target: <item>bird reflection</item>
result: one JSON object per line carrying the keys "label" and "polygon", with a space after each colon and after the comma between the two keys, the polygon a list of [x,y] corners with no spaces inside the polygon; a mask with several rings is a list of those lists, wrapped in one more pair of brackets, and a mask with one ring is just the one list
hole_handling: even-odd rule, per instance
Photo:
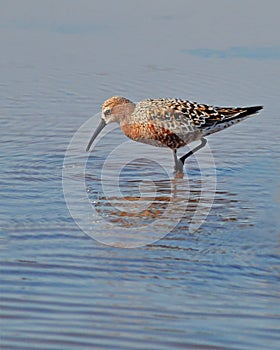
{"label": "bird reflection", "polygon": [[[172,207],[174,211],[178,208],[184,212],[184,216],[191,218],[197,209],[197,206],[200,201],[201,189],[201,181],[193,181],[189,187],[188,181],[176,178],[174,179],[168,179],[153,181],[151,186],[149,182],[145,188],[142,181],[132,180],[122,184],[122,196],[107,196],[99,193],[99,197],[95,201],[95,210],[105,219],[110,222],[120,226],[129,227],[141,226],[149,224],[155,220],[163,218],[168,207]],[[141,188],[141,194],[138,188]],[[149,192],[152,187],[151,193]]]}

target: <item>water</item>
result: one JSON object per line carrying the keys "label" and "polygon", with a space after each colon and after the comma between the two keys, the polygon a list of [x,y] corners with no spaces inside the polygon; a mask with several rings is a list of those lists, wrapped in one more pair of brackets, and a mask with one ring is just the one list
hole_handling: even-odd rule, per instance
{"label": "water", "polygon": [[[178,1],[157,3],[120,1],[116,3],[86,1],[76,2],[15,2],[1,1],[1,92],[0,96],[1,134],[1,200],[0,211],[1,233],[1,349],[229,349],[278,349],[280,318],[279,295],[279,215],[280,197],[279,164],[279,83],[280,79],[278,2],[254,4],[249,1],[240,4],[215,1],[204,3]],[[216,186],[214,202],[206,219],[195,232],[189,232],[189,225],[201,197],[201,188],[205,189],[202,198],[210,200],[213,192],[207,171],[202,188],[196,158],[190,159],[187,165],[185,178],[174,182],[172,157],[159,149],[152,150],[164,168],[145,161],[147,153],[133,161],[123,170],[120,189],[122,197],[114,192],[107,197],[102,197],[100,177],[104,157],[126,139],[117,131],[101,140],[86,162],[85,185],[89,198],[109,221],[105,223],[88,217],[86,206],[79,209],[81,217],[95,223],[94,232],[99,232],[103,239],[123,238],[122,231],[134,228],[142,239],[145,226],[163,215],[169,202],[186,208],[178,224],[162,239],[134,249],[124,249],[104,245],[92,239],[79,228],[68,211],[63,194],[62,179],[64,155],[72,136],[89,117],[100,111],[100,104],[111,95],[123,95],[135,101],[150,97],[179,97],[217,105],[246,105],[263,104],[265,108],[260,115],[222,132],[209,137],[209,146],[214,157]],[[84,181],[79,170],[88,155],[83,154],[71,161],[74,170],[65,177],[79,184]],[[131,214],[137,205],[149,204],[155,193],[156,198],[151,207],[140,215]],[[122,215],[109,205],[113,200],[115,205],[127,205]],[[174,211],[163,225],[169,225],[178,211]],[[112,230],[104,230],[105,225],[110,225],[114,224]]]}

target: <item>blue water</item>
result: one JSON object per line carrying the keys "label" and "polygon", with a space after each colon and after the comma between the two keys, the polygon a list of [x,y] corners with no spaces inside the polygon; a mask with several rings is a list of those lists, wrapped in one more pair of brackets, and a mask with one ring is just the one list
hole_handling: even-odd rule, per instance
{"label": "blue water", "polygon": [[[217,1],[202,4],[194,2],[139,2],[119,1],[115,3],[61,1],[57,3],[28,1],[2,1],[0,14],[1,62],[0,70],[1,166],[0,190],[1,260],[1,349],[247,349],[278,349],[280,340],[279,263],[280,236],[279,91],[280,71],[279,52],[279,5],[255,4],[253,18],[251,3],[224,5]],[[189,159],[185,171],[185,178],[174,182],[172,156],[154,148],[156,157],[162,157],[162,168],[144,160],[152,155],[145,153],[122,170],[120,185],[121,194],[130,200],[128,204],[114,193],[106,197],[102,192],[101,169],[108,154],[127,139],[117,131],[101,139],[86,161],[85,186],[89,198],[107,221],[88,217],[86,206],[81,202],[79,208],[81,217],[91,220],[93,237],[97,231],[102,239],[114,242],[114,237],[120,238],[125,227],[141,241],[144,226],[159,217],[166,218],[167,229],[177,212],[164,217],[167,204],[173,201],[184,211],[179,221],[166,236],[137,248],[127,249],[102,244],[83,232],[70,214],[64,198],[62,175],[66,149],[77,130],[93,115],[99,112],[102,102],[112,95],[123,95],[135,101],[150,97],[179,97],[216,105],[245,105],[264,104],[264,110],[257,116],[209,137],[209,144],[216,166],[207,166],[205,198],[201,194],[201,179],[196,158]],[[214,200],[207,218],[195,232],[190,232],[189,225],[201,197],[208,199],[214,194]],[[73,171],[65,176],[79,185],[84,179],[79,170],[88,154],[81,153],[67,164]],[[153,204],[139,216],[130,214],[143,190],[142,204],[149,202],[154,183],[157,190]],[[215,170],[216,191],[210,186],[210,171]],[[120,213],[112,204],[128,206]],[[118,156],[130,157],[133,152],[129,151]],[[81,149],[87,145],[87,134]]]}

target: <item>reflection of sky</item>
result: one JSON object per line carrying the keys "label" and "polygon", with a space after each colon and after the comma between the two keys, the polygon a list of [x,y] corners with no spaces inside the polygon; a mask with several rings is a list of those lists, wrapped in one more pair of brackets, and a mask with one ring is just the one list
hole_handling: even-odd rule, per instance
{"label": "reflection of sky", "polygon": [[8,21],[0,23],[0,28],[9,29],[13,28],[17,30],[43,31],[60,34],[67,34],[88,35],[94,33],[98,31],[102,31],[102,32],[106,31],[106,25],[97,24],[93,23],[85,23],[81,24],[77,23],[64,23],[43,21],[41,22],[37,20],[25,21],[27,20],[17,20],[13,21]]}
{"label": "reflection of sky", "polygon": [[[270,0],[269,4],[252,0],[245,0],[241,3],[231,0],[215,0],[207,1],[161,0],[159,5],[157,1],[139,0],[132,1],[128,0],[109,1],[85,0],[78,1],[70,0],[50,1],[27,0],[0,0],[1,83],[6,82],[8,87],[11,80],[29,81],[34,91],[39,92],[34,80],[41,76],[48,88],[51,83],[44,80],[45,72],[43,66],[56,70],[50,74],[63,82],[65,78],[57,75],[57,70],[66,75],[71,72],[73,80],[70,84],[72,93],[91,92],[99,108],[100,102],[113,94],[127,95],[134,100],[149,97],[174,96],[202,101],[219,104],[225,101],[230,104],[260,103],[265,104],[265,95],[269,101],[268,106],[272,105],[270,100],[271,96],[275,96],[279,85],[279,69],[280,49],[279,24],[280,2],[276,0]],[[9,92],[7,87],[5,91],[8,95],[24,89],[17,83]],[[240,87],[241,82],[254,85],[254,91],[244,84]],[[78,70],[81,81],[79,86],[75,74]],[[20,70],[24,66],[29,66],[31,71]],[[212,59],[200,61],[199,57]],[[137,75],[141,72],[141,78]]]}
{"label": "reflection of sky", "polygon": [[280,58],[280,45],[275,47],[232,47],[222,50],[206,48],[197,49],[183,50],[183,52],[196,56],[204,58],[222,58],[220,59],[234,58],[260,59],[262,60],[266,59],[279,60]]}
{"label": "reflection of sky", "polygon": [[124,40],[118,40],[124,38],[130,42],[130,46],[148,46],[158,50],[162,44],[172,44],[172,47],[163,47],[167,50],[177,50],[207,48],[236,47],[240,46],[244,47],[251,46],[261,48],[279,46],[279,24],[280,2],[276,0],[265,1],[245,0],[241,3],[237,1],[214,0],[208,1],[161,0],[159,5],[157,1],[140,0],[136,1],[125,0],[111,1],[82,0],[78,1],[71,0],[49,1],[25,0],[1,0],[0,7],[0,29],[27,29],[54,32],[62,34],[95,35],[97,30],[108,31],[117,44],[121,44]]}

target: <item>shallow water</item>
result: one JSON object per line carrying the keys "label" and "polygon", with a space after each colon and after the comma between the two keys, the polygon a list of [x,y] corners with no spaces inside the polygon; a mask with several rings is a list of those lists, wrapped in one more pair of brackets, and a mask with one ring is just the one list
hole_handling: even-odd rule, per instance
{"label": "shallow water", "polygon": [[[117,5],[89,1],[49,3],[26,1],[24,8],[21,2],[3,2],[0,17],[1,56],[0,109],[2,126],[1,139],[1,201],[0,208],[1,240],[1,349],[278,349],[280,313],[279,296],[280,201],[279,158],[279,84],[280,80],[278,3],[255,5],[252,19],[252,1],[243,2],[241,13],[238,4],[226,4],[213,0],[210,5],[179,1],[162,3],[161,7],[152,2],[141,1],[138,9],[129,1],[119,1]],[[65,162],[65,152],[74,134],[93,115],[99,112],[101,103],[112,95],[123,95],[135,101],[150,97],[179,97],[216,105],[245,105],[264,104],[264,110],[257,116],[208,138],[209,151],[203,149],[197,157],[190,158],[186,166],[184,179],[174,179],[172,154],[155,148],[150,151],[139,145],[116,149],[128,140],[117,130],[113,130],[99,139],[90,155],[75,149],[74,156]],[[68,199],[73,205],[78,218],[75,222],[66,205],[62,184],[62,173],[72,187]],[[120,173],[120,187],[115,187],[116,173],[126,158],[130,160]],[[79,228],[84,222],[91,227],[90,235],[109,245],[97,242]],[[92,130],[87,131],[79,147],[84,150]],[[88,197],[79,196],[78,188],[82,184]],[[111,153],[111,161],[103,174],[101,169]],[[115,248],[130,245],[141,246],[133,249]],[[209,161],[209,154],[213,155],[214,164]]]}

